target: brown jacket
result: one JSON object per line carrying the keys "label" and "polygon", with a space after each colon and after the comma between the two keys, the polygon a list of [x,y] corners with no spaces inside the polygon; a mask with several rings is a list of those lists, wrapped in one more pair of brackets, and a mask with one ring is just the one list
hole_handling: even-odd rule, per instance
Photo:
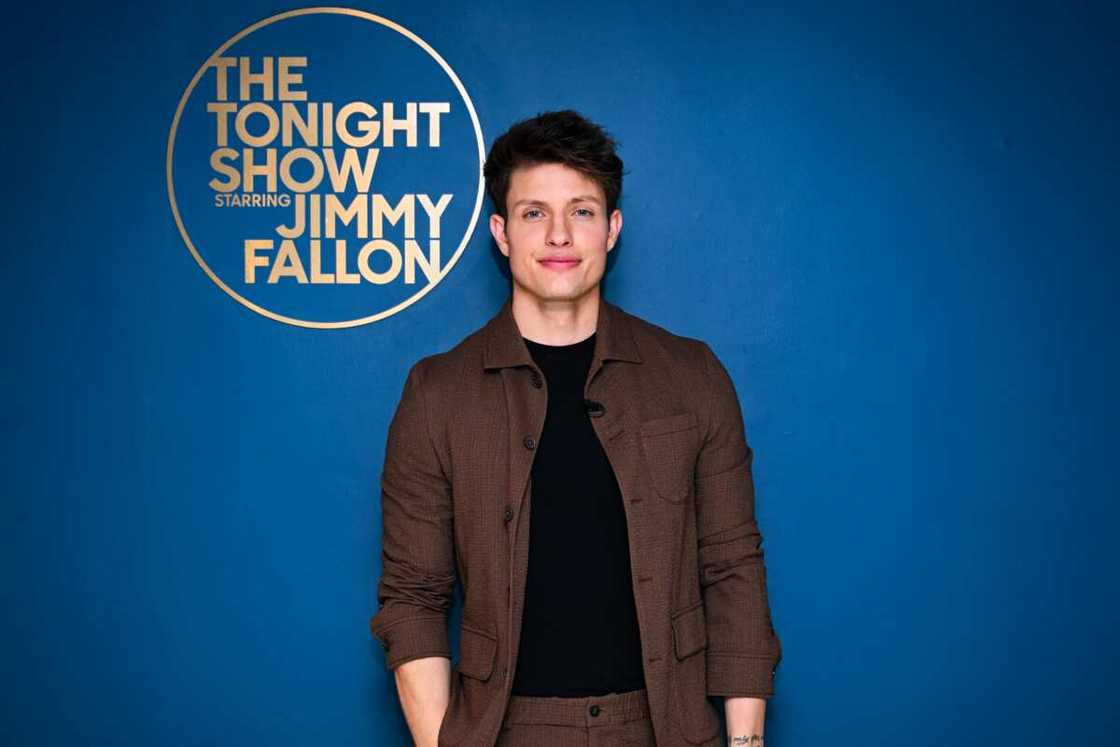
{"label": "brown jacket", "polygon": [[[627,516],[633,581],[651,715],[659,745],[719,745],[720,724],[714,696],[770,697],[782,647],[771,623],[760,531],[755,519],[751,460],[736,391],[727,371],[704,341],[675,335],[601,299],[594,354],[585,390],[593,425],[618,479]],[[387,669],[426,655],[451,658],[447,618],[457,572],[464,590],[459,659],[452,670],[450,702],[439,731],[439,745],[494,745],[506,710],[517,656],[528,559],[530,470],[546,414],[547,385],[524,344],[509,299],[487,324],[446,352],[422,358],[410,369],[389,433],[381,482],[383,529],[379,608],[369,626],[385,650]]]}

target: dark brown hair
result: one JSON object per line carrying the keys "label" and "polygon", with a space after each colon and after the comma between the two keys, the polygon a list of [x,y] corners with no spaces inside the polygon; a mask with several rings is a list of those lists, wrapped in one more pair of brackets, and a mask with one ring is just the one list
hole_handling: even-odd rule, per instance
{"label": "dark brown hair", "polygon": [[513,171],[519,167],[548,163],[559,163],[575,169],[599,184],[604,192],[608,217],[616,207],[622,191],[623,162],[615,153],[617,142],[601,127],[572,110],[543,112],[536,116],[516,123],[493,142],[483,170],[487,191],[495,209],[503,218],[508,218],[506,200]]}

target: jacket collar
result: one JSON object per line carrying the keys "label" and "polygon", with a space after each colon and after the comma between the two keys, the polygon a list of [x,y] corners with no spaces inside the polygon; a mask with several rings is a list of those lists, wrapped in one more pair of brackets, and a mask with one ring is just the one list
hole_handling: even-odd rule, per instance
{"label": "jacket collar", "polygon": [[[484,369],[491,369],[524,365],[533,365],[533,358],[525,344],[512,312],[512,295],[509,295],[496,315],[487,322],[483,364]],[[596,340],[592,363],[593,368],[601,361],[610,359],[623,360],[638,363],[642,362],[626,313],[600,296],[596,328]]]}

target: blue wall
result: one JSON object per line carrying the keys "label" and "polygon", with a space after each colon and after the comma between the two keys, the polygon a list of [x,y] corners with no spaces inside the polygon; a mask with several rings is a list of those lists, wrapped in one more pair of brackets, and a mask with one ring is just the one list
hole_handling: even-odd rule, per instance
{"label": "blue wall", "polygon": [[[1117,605],[1118,440],[1118,18],[1114,5],[913,3],[903,7],[733,3],[718,6],[481,3],[363,4],[419,33],[449,61],[473,96],[487,144],[513,120],[568,105],[602,122],[619,138],[627,168],[622,242],[604,288],[609,299],[671,330],[709,340],[737,381],[753,447],[774,617],[786,651],[768,713],[768,745],[1008,745],[1051,735],[1063,744],[1112,745],[1116,733]],[[379,473],[387,425],[411,362],[456,343],[498,309],[509,284],[483,222],[453,273],[411,309],[369,326],[327,331],[290,327],[251,313],[217,289],[187,252],[170,216],[163,171],[168,126],[186,82],[210,52],[245,25],[290,6],[259,2],[28,6],[6,17],[3,294],[5,365],[2,536],[4,685],[0,742],[13,745],[400,745],[406,734],[390,676],[365,624],[376,607]]]}

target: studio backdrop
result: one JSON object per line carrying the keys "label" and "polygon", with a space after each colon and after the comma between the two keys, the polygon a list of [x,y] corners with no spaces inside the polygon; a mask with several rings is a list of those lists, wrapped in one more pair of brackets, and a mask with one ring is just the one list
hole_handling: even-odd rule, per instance
{"label": "studio backdrop", "polygon": [[366,624],[377,608],[381,522],[379,485],[387,428],[411,364],[449,348],[493,316],[510,291],[506,261],[491,240],[480,168],[493,139],[515,121],[549,110],[575,108],[616,137],[625,166],[622,233],[602,285],[606,299],[673,332],[707,341],[734,377],[751,445],[773,620],[784,650],[766,717],[769,746],[1115,744],[1117,644],[1118,406],[1118,28],[1115,4],[839,3],[619,3],[380,2],[322,9],[252,0],[241,2],[25,5],[6,11],[4,109],[4,476],[0,544],[4,681],[2,745],[403,745],[409,741],[391,673]]}

